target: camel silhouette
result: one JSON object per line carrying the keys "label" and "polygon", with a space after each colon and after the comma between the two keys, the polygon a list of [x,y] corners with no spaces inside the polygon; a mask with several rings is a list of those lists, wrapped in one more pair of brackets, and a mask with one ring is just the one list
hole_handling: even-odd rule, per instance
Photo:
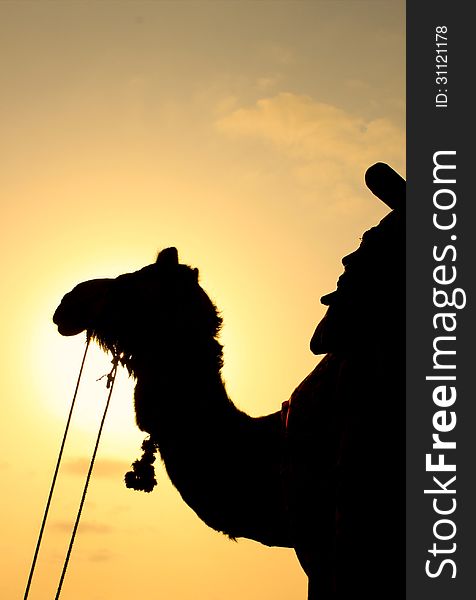
{"label": "camel silhouette", "polygon": [[326,355],[277,412],[254,419],[238,409],[228,397],[221,375],[222,347],[217,339],[222,321],[216,308],[199,284],[198,270],[179,263],[176,248],[161,250],[155,263],[114,279],[97,279],[81,283],[64,297],[53,318],[61,335],[74,335],[86,330],[104,349],[111,350],[136,380],[134,399],[137,426],[151,436],[143,444],[144,455],[126,476],[127,486],[151,492],[155,482],[153,467],[154,451],[158,449],[169,476],[183,499],[207,525],[233,538],[246,537],[270,546],[292,547],[309,579],[309,600],[346,599],[362,594],[373,600],[404,598],[405,486],[404,335],[405,275],[404,265],[405,181],[388,166],[379,162],[366,172],[367,186],[393,210],[375,227],[364,233],[359,248],[342,260],[345,268],[334,291],[320,299],[329,308],[310,341],[313,353]]}

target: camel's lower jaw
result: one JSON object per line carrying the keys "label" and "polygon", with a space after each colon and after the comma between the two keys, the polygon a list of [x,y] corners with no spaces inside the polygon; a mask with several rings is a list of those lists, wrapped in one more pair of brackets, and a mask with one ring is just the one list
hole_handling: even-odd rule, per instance
{"label": "camel's lower jaw", "polygon": [[53,315],[53,321],[56,326],[57,324],[58,332],[63,336],[73,336],[78,334],[85,330],[84,326],[73,323],[65,323],[61,316],[61,311],[62,307],[60,305]]}
{"label": "camel's lower jaw", "polygon": [[75,327],[62,325],[58,325],[58,332],[63,336],[74,336],[84,331],[84,328],[80,327]]}

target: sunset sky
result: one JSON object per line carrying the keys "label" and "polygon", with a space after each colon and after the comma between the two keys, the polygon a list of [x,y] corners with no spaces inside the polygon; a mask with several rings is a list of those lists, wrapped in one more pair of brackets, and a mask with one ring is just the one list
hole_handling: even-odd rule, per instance
{"label": "sunset sky", "polygon": [[[225,376],[229,396],[252,416],[274,412],[319,360],[309,352],[309,338],[324,312],[319,296],[334,289],[343,256],[358,246],[360,235],[388,212],[363,185],[364,170],[375,161],[385,161],[405,175],[405,4],[403,0],[187,1],[4,1],[0,2],[0,76],[1,286],[1,394],[2,402],[0,471],[2,482],[0,598],[22,598],[45,503],[84,346],[84,338],[61,338],[50,319],[62,296],[80,281],[136,270],[154,261],[159,248],[176,245],[181,261],[199,268],[202,285],[224,314]],[[122,476],[137,457],[143,436],[135,427],[132,406],[133,382],[120,372],[62,596],[66,600],[129,600],[136,598],[183,600],[304,600],[307,581],[291,549],[272,549],[244,539],[234,543],[205,526],[182,501],[159,464],[157,489],[149,495],[125,489]],[[54,596],[106,394],[105,382],[96,380],[109,370],[109,359],[95,348],[89,357],[64,462],[30,596],[31,600],[51,600]]]}

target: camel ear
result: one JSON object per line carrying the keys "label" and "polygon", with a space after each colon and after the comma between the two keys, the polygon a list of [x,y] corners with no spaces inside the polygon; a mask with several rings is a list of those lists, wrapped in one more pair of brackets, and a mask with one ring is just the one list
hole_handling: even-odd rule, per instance
{"label": "camel ear", "polygon": [[155,263],[160,265],[165,266],[173,267],[178,265],[178,253],[176,247],[172,247],[164,249],[160,252]]}
{"label": "camel ear", "polygon": [[198,282],[199,278],[199,272],[198,268],[194,268],[193,271],[196,281]]}
{"label": "camel ear", "polygon": [[372,192],[376,196],[392,209],[403,209],[405,205],[406,191],[406,182],[401,176],[388,165],[384,163],[377,163],[368,168],[365,174],[365,181],[367,186]]}

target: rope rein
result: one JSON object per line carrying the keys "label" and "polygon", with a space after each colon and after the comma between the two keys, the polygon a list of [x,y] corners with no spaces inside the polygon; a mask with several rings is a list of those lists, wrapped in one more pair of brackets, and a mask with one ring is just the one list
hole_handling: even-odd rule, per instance
{"label": "rope rein", "polygon": [[[103,428],[110,403],[120,358],[120,354],[113,354],[112,367],[110,372],[107,376],[107,388],[109,392],[102,418],[100,424],[85,483],[76,518],[72,531],[71,537],[56,593],[55,600],[59,599],[69,562],[87,493],[96,457]],[[41,525],[24,595],[24,600],[28,599],[32,581],[52,499],[68,433],[82,375],[84,366],[90,343],[90,336],[88,332],[87,336],[86,345],[77,380],[69,413],[52,480]]]}
{"label": "rope rein", "polygon": [[85,362],[90,342],[90,337],[88,336],[86,341],[86,345],[76,384],[71,405],[56,464],[42,521],[32,562],[29,574],[26,588],[24,596],[24,600],[27,600],[29,593],[33,576],[35,569],[38,556],[48,515],[51,502],[61,462],[75,404]]}
{"label": "rope rein", "polygon": [[99,428],[97,437],[85,483],[75,523],[72,532],[69,546],[67,552],[59,582],[56,595],[55,600],[59,598],[69,562],[84,504],[95,461],[104,424],[111,398],[118,367],[119,359],[119,355],[113,355],[113,366],[107,378],[107,388],[109,388],[109,393]]}

